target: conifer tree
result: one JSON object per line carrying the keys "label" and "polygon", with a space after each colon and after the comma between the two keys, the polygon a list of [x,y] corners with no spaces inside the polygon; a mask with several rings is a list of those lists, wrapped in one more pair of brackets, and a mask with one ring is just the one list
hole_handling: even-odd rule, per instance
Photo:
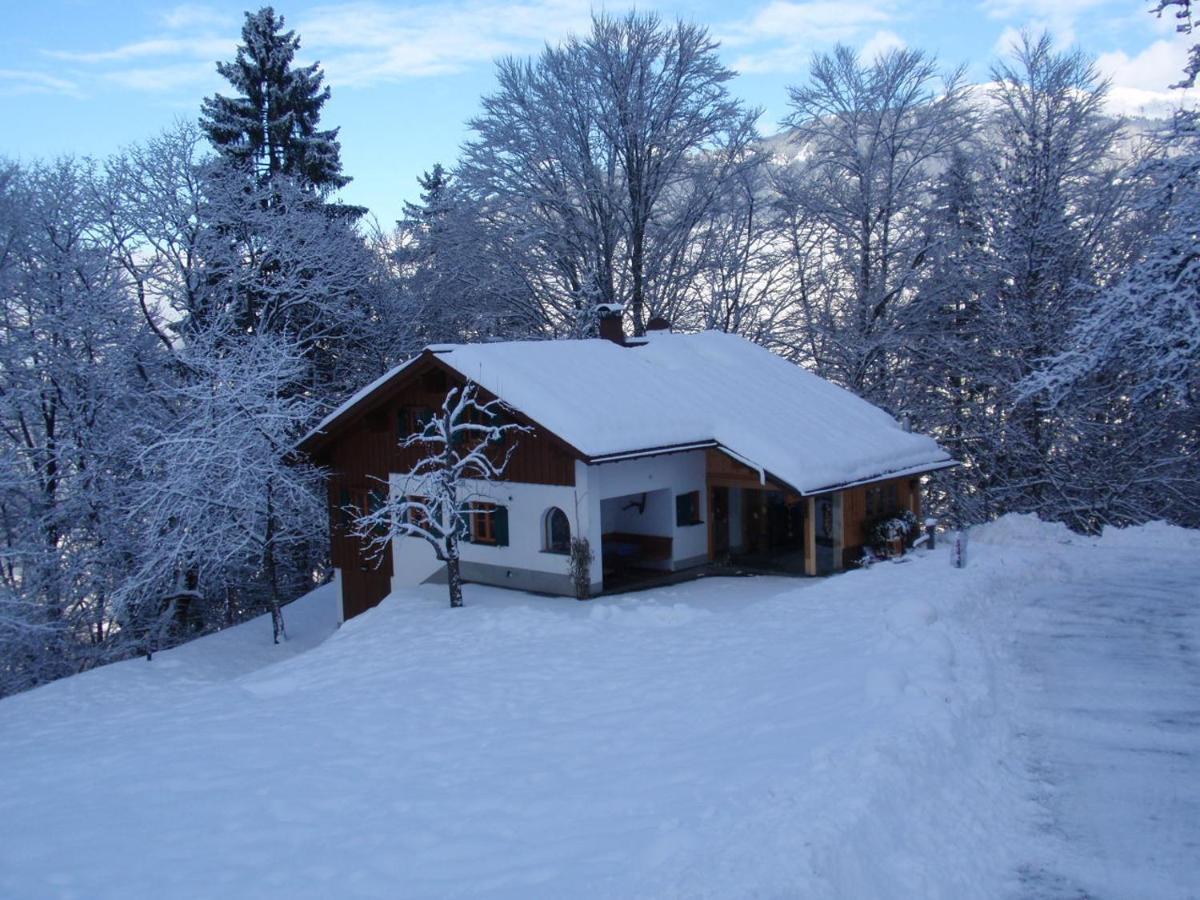
{"label": "conifer tree", "polygon": [[269,6],[247,13],[242,30],[242,41],[232,62],[217,62],[217,70],[238,92],[238,96],[228,97],[218,94],[203,100],[201,125],[222,158],[251,171],[262,181],[279,174],[289,175],[322,192],[343,187],[351,179],[341,174],[340,147],[337,128],[321,130],[319,124],[321,107],[330,96],[329,86],[322,86],[323,75],[318,64],[294,68],[293,61],[301,42],[294,31],[284,31],[284,19]]}

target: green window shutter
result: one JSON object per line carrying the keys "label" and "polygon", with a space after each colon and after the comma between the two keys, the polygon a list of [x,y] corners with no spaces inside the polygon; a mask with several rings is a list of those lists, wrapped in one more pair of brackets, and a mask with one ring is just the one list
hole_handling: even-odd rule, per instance
{"label": "green window shutter", "polygon": [[341,489],[339,496],[339,501],[338,518],[343,528],[348,528],[351,524],[350,519],[351,517],[348,508],[351,502],[350,492],[346,489]]}
{"label": "green window shutter", "polygon": [[509,542],[509,533],[508,512],[507,507],[497,505],[494,510],[494,530],[497,546],[508,546]]}
{"label": "green window shutter", "polygon": [[408,437],[410,433],[409,422],[409,411],[407,407],[400,407],[397,411],[396,417],[397,421],[397,436],[401,441]]}
{"label": "green window shutter", "polygon": [[460,541],[469,543],[473,540],[471,524],[471,517],[475,513],[465,513],[460,515],[459,519],[458,536]]}

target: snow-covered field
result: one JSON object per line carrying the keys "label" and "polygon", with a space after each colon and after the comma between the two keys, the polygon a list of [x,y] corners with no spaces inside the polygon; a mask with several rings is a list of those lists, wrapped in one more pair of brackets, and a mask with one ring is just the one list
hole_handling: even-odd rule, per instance
{"label": "snow-covered field", "polygon": [[286,609],[291,642],[274,648],[262,619],[155,657],[118,664],[0,702],[0,897],[449,897],[1200,897],[1200,535],[1156,525],[1088,540],[1028,519],[1009,517],[974,534],[968,569],[954,570],[943,550],[825,580],[714,579],[584,604],[468,585],[465,610],[448,610],[443,587],[406,592],[335,631],[331,592],[321,589]]}

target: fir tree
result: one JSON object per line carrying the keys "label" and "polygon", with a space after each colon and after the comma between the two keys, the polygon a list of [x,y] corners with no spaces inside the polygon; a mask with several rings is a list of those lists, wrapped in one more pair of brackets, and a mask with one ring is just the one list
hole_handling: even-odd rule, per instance
{"label": "fir tree", "polygon": [[294,31],[284,31],[284,20],[269,5],[253,13],[247,11],[240,44],[233,62],[217,62],[217,70],[240,93],[233,98],[217,94],[203,100],[201,124],[217,151],[230,162],[247,169],[263,180],[282,173],[322,191],[340,188],[351,180],[341,174],[340,145],[337,139],[338,128],[319,130],[320,109],[331,94],[328,86],[322,86],[323,74],[316,63],[303,67],[292,67],[300,42]]}
{"label": "fir tree", "polygon": [[417,181],[422,190],[420,194],[421,204],[406,201],[404,205],[405,219],[400,223],[401,227],[418,228],[431,226],[444,210],[450,181],[450,176],[440,163],[435,163],[431,170],[417,177]]}

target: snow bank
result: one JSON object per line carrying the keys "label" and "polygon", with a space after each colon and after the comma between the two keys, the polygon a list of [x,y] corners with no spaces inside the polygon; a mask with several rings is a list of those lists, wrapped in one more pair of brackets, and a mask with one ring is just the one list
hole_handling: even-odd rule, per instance
{"label": "snow bank", "polygon": [[[1118,696],[1118,666],[1146,663],[1128,682],[1178,700],[1172,721],[1187,723],[1188,669],[1174,673],[1175,688],[1148,675],[1172,646],[1167,633],[1196,634],[1195,620],[1167,603],[1195,586],[1191,570],[1155,574],[1193,536],[1153,528],[1085,541],[1016,517],[986,528],[966,570],[952,569],[945,549],[829,579],[715,579],[586,603],[468,585],[464,610],[448,610],[443,586],[401,592],[333,633],[319,601],[288,609],[296,644],[272,649],[267,622],[255,622],[145,661],[120,664],[0,703],[0,896],[489,897],[756,896],[986,898],[1051,893],[1054,858],[1075,895],[1098,891],[1052,834],[1069,833],[1088,817],[1052,812],[1030,735],[1058,720],[1070,735],[1120,736],[1085,717],[1101,694]],[[1083,704],[1066,695],[1042,720],[1027,713],[1071,676],[1025,684],[1034,633],[1053,649],[1084,629],[1084,615],[1103,610],[1125,635],[1160,607],[1172,611],[1162,644],[1133,652],[1124,645],[1103,671],[1085,668],[1106,644],[1098,638],[1083,653],[1048,656],[1080,664],[1080,682],[1104,688]],[[1030,615],[1032,599],[1078,598],[1066,621]],[[1119,595],[1140,580],[1154,587],[1135,617],[1125,616]],[[1188,757],[1163,753],[1176,794],[1189,790]],[[1154,748],[1156,722],[1138,693],[1139,740]],[[1117,810],[1164,846],[1172,846],[1166,826]],[[1186,839],[1185,806],[1154,809]],[[1170,877],[1147,874],[1148,896],[1170,896]],[[1139,771],[1137,757],[1122,757],[1112,772]],[[1054,772],[1061,792],[1074,777],[1066,767]]]}
{"label": "snow bank", "polygon": [[1009,514],[989,523],[971,528],[969,536],[970,542],[1000,546],[1045,546],[1053,543],[1066,544],[1086,539],[1072,531],[1063,523],[1045,521],[1033,514]]}

